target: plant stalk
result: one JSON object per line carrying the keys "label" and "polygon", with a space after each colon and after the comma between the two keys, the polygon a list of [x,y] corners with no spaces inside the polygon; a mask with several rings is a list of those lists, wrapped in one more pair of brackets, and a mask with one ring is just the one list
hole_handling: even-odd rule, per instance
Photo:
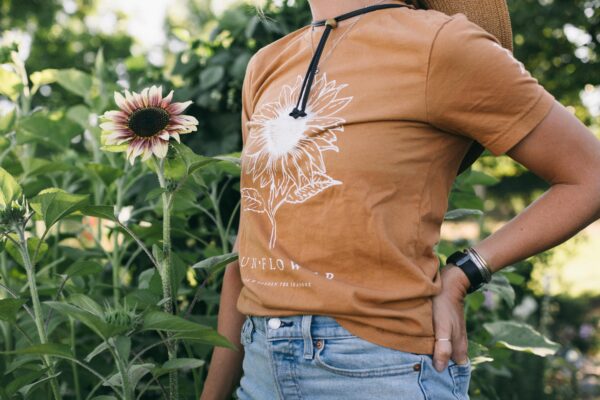
{"label": "plant stalk", "polygon": [[[41,344],[46,344],[47,340],[42,311],[37,288],[35,273],[32,262],[30,258],[25,235],[23,228],[18,228],[20,251],[26,271],[30,291],[30,295],[32,299],[33,305],[34,318],[40,341]],[[55,376],[49,379],[51,387],[55,400],[60,400],[61,398],[58,383]],[[55,374],[51,359],[45,354],[43,358],[48,367],[48,372],[49,376],[53,376]]]}

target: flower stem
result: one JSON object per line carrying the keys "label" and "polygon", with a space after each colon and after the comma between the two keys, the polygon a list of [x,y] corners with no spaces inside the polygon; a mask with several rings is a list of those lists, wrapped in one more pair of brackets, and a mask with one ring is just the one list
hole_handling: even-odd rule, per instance
{"label": "flower stem", "polygon": [[[164,159],[160,159],[158,163],[153,155],[154,166],[155,165],[160,186],[164,190],[162,194],[163,216],[163,251],[160,272],[163,291],[163,298],[166,299],[163,306],[165,313],[174,314],[174,304],[172,280],[171,261],[171,207],[172,193],[168,191],[167,183],[164,174]],[[177,370],[169,371],[169,391],[170,399],[174,400],[178,399],[178,387]],[[177,358],[177,343],[173,340],[169,340],[167,343],[168,359],[172,360]],[[168,331],[167,338],[172,339],[173,333]]]}
{"label": "flower stem", "polygon": [[[19,245],[21,254],[26,271],[30,293],[32,299],[33,305],[34,318],[40,341],[41,344],[47,344],[47,338],[43,320],[43,316],[37,288],[35,273],[32,262],[30,258],[27,244],[27,240],[23,228],[20,227],[17,229],[19,237]],[[58,383],[55,376],[49,380],[55,400],[60,400],[61,398]],[[43,359],[48,368],[48,375],[53,376],[54,374],[54,369],[50,359],[47,355],[43,355]]]}

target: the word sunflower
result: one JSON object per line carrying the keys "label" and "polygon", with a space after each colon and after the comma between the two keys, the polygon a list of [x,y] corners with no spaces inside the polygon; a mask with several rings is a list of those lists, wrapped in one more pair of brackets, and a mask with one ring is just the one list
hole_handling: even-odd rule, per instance
{"label": "the word sunflower", "polygon": [[180,143],[180,134],[190,133],[197,130],[198,120],[192,116],[181,114],[193,101],[172,102],[173,90],[163,99],[162,94],[162,87],[153,86],[143,89],[141,93],[124,91],[125,96],[115,91],[114,97],[116,104],[120,110],[107,111],[102,117],[106,122],[100,123],[105,140],[105,145],[112,146],[126,145],[126,157],[133,166],[135,158],[141,155],[143,162],[154,154],[158,158],[163,158],[167,155],[169,139],[172,137]]}

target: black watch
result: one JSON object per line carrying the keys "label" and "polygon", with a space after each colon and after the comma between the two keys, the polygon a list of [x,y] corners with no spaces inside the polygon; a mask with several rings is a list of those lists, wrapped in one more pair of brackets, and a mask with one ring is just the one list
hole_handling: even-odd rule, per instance
{"label": "black watch", "polygon": [[450,263],[455,265],[463,271],[469,279],[470,283],[467,293],[471,293],[480,288],[487,282],[484,278],[478,267],[465,248],[464,250],[452,253],[446,260],[446,264]]}

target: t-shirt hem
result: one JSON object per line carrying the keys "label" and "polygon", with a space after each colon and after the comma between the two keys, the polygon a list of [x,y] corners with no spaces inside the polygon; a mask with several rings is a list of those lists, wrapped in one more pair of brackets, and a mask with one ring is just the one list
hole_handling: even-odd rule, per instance
{"label": "t-shirt hem", "polygon": [[547,115],[555,101],[555,97],[547,91],[542,90],[539,97],[528,110],[524,113],[522,117],[516,121],[502,134],[497,137],[497,139],[485,145],[494,156],[499,156],[505,153],[531,132],[543,119]]}

